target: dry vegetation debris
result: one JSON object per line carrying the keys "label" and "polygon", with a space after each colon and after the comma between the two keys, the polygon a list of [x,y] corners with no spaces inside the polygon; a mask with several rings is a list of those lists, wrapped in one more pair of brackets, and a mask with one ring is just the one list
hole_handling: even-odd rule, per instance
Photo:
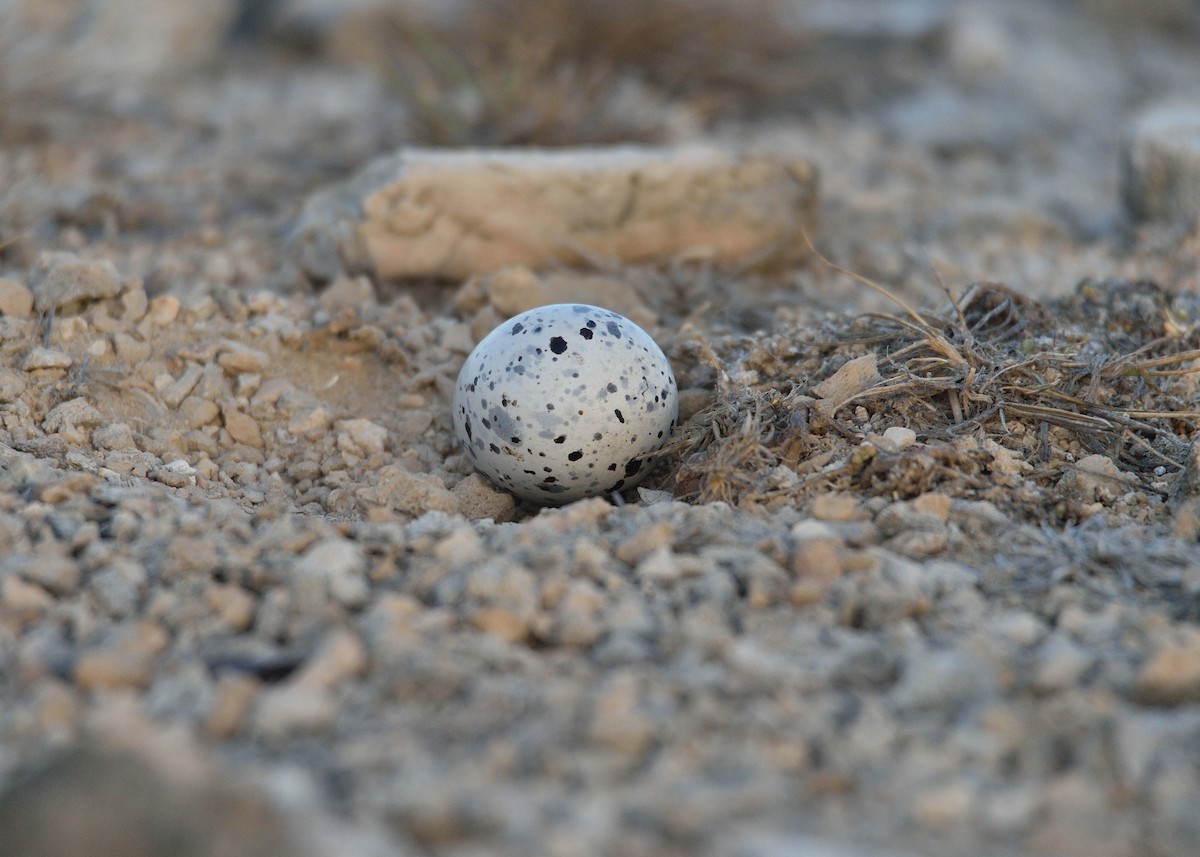
{"label": "dry vegetation debris", "polygon": [[[1170,295],[1151,282],[1084,282],[1073,297],[1044,305],[994,282],[977,284],[941,312],[918,312],[899,300],[902,314],[875,313],[725,342],[727,358],[719,360],[712,345],[699,338],[684,343],[715,371],[716,401],[686,423],[670,454],[679,458],[677,495],[698,501],[803,505],[831,487],[906,499],[935,488],[959,496],[1014,502],[1028,520],[1057,524],[1081,519],[1094,510],[1093,497],[1071,490],[1077,459],[1103,454],[1125,469],[1109,476],[1123,491],[1136,486],[1144,501],[1160,508],[1172,478],[1183,469],[1199,412],[1194,408],[1200,361],[1200,302],[1192,295]],[[899,426],[913,430],[923,443],[900,449],[883,437],[887,429]]]}

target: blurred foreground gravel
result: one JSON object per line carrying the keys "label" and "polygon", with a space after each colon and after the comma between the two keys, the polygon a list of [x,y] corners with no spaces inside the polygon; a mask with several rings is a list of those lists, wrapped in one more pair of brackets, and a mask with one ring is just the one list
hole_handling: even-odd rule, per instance
{"label": "blurred foreground gravel", "polygon": [[[0,6],[0,615],[0,855],[77,855],[616,855],[728,857],[946,855],[1179,855],[1200,852],[1200,458],[1142,476],[1118,467],[1118,451],[1070,445],[1031,418],[1007,428],[1029,441],[1023,458],[978,432],[953,441],[982,464],[967,482],[888,492],[829,489],[798,503],[709,502],[684,503],[669,460],[638,494],[536,511],[485,485],[455,448],[448,404],[455,375],[476,340],[502,318],[551,299],[604,303],[650,329],[675,363],[687,420],[725,390],[756,385],[746,340],[776,344],[790,323],[848,332],[854,313],[883,307],[880,297],[812,264],[767,277],[681,258],[655,268],[598,260],[594,270],[509,268],[462,282],[382,281],[327,270],[330,282],[310,283],[288,242],[306,202],[403,145],[432,143],[416,90],[382,72],[372,39],[414,8],[443,26],[471,4],[155,2],[28,3]],[[1078,292],[1099,344],[1195,337],[1200,268],[1193,151],[1173,137],[1150,146],[1145,110],[1200,94],[1194,3],[949,3],[905,1],[880,10],[855,3],[778,3],[770,37],[712,54],[712,97],[638,73],[556,131],[593,145],[602,126],[657,145],[695,142],[784,153],[819,168],[821,249],[918,305],[939,304],[977,280],[999,281],[1036,301]],[[935,438],[902,426],[899,410],[871,400],[845,424],[890,427],[865,441],[881,463],[942,462]],[[534,135],[512,115],[511,125],[463,124],[478,145]],[[776,498],[813,476],[781,465],[770,474]],[[1176,421],[1177,442],[1195,441],[1195,425]],[[698,4],[689,24],[725,7]],[[1133,155],[1154,152],[1144,174]]]}

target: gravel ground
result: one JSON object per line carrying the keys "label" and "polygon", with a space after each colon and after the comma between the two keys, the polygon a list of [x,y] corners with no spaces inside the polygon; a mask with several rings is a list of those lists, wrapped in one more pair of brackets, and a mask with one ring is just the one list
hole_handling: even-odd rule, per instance
{"label": "gravel ground", "polygon": [[[450,92],[436,50],[413,48],[414,32],[483,43],[469,4],[286,2],[16,2],[0,5],[0,790],[0,853],[28,855],[571,855],[1175,855],[1200,852],[1200,473],[1194,373],[1200,343],[1200,189],[1196,150],[1163,148],[1170,181],[1131,181],[1129,145],[1148,106],[1200,104],[1200,9],[1190,2],[940,2],[771,4],[776,25],[715,4],[662,4],[672,52],[635,27],[611,44],[651,44],[655,63],[635,49],[527,83],[533,117],[497,106],[478,65]],[[929,394],[863,399],[843,363],[893,369],[905,327],[856,314],[897,309],[889,299],[816,262],[771,277],[685,265],[503,272],[462,283],[305,279],[287,238],[309,196],[406,144],[591,144],[615,139],[788,150],[821,170],[821,251],[910,304],[953,314],[946,297],[992,282],[956,304],[990,353],[1067,361],[1048,385],[1109,408],[1069,420],[1040,402],[977,418]],[[464,357],[507,307],[545,295],[593,296],[649,329],[676,366],[684,432],[645,486],[625,496],[539,511],[487,486],[455,447],[449,401]],[[1102,367],[1134,353],[1164,361],[1106,375]]]}

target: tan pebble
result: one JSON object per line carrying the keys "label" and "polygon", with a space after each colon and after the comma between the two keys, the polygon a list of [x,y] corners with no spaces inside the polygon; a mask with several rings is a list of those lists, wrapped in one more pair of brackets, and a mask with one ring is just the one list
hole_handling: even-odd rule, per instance
{"label": "tan pebble", "polygon": [[849,494],[834,493],[816,496],[813,501],[811,511],[812,516],[818,520],[832,522],[841,522],[863,520],[869,518],[869,513],[860,508],[857,498]]}
{"label": "tan pebble", "polygon": [[172,295],[161,295],[152,299],[149,303],[147,314],[147,318],[155,324],[161,327],[168,326],[175,321],[180,311],[181,304],[178,298]]}
{"label": "tan pebble", "polygon": [[477,563],[488,555],[481,536],[471,527],[465,526],[455,530],[437,544],[433,551],[433,556],[439,563],[443,563],[452,568],[460,567]]}
{"label": "tan pebble", "polygon": [[1200,539],[1200,497],[1194,496],[1186,499],[1178,504],[1171,525],[1171,534],[1176,538],[1194,542]]}
{"label": "tan pebble", "polygon": [[911,506],[915,511],[932,515],[942,522],[948,521],[953,500],[949,495],[939,492],[926,492],[911,501]]}
{"label": "tan pebble", "polygon": [[227,342],[222,344],[222,348],[227,349],[220,352],[217,357],[217,363],[227,374],[233,375],[245,372],[254,373],[260,373],[269,366],[270,359],[266,353],[240,343]]}
{"label": "tan pebble", "polygon": [[67,370],[73,363],[72,358],[60,350],[39,346],[30,350],[21,367],[27,372],[42,370]]}
{"label": "tan pebble", "polygon": [[443,331],[441,341],[442,346],[451,352],[463,355],[470,354],[476,342],[468,325],[460,323],[449,324]]}
{"label": "tan pebble", "polygon": [[841,554],[843,546],[841,540],[832,537],[806,539],[798,542],[790,554],[788,563],[789,571],[801,580],[827,584],[840,576],[844,571]]}
{"label": "tan pebble", "polygon": [[189,428],[197,429],[214,422],[219,414],[219,408],[215,403],[196,396],[189,396],[179,405],[177,413],[183,424]]}
{"label": "tan pebble", "polygon": [[34,300],[33,293],[22,283],[6,278],[0,278],[0,315],[27,318],[32,314]]}
{"label": "tan pebble", "polygon": [[616,557],[623,562],[631,566],[635,566],[648,554],[660,548],[670,546],[674,540],[675,532],[673,525],[667,521],[661,521],[649,526],[642,527],[619,544],[614,552]]}
{"label": "tan pebble", "polygon": [[257,373],[242,373],[237,376],[236,383],[236,391],[238,396],[248,398],[253,396],[258,390],[262,383],[262,375]]}
{"label": "tan pebble", "polygon": [[1186,633],[1181,633],[1180,638],[1160,646],[1143,664],[1136,677],[1133,692],[1135,700],[1147,705],[1177,705],[1200,701],[1200,631],[1188,628]]}
{"label": "tan pebble", "polygon": [[19,398],[26,388],[26,382],[24,376],[11,368],[0,368],[0,404],[6,404],[14,401]]}
{"label": "tan pebble", "polygon": [[311,431],[322,431],[328,428],[331,422],[331,415],[325,407],[315,407],[300,414],[288,424],[287,429],[288,433],[294,436],[304,435]]}
{"label": "tan pebble", "polygon": [[883,432],[882,437],[885,442],[891,446],[894,451],[901,451],[911,447],[917,442],[917,437],[916,432],[909,428],[898,426],[893,426],[888,428]]}
{"label": "tan pebble", "polygon": [[245,631],[254,619],[256,608],[256,601],[254,595],[236,584],[226,584],[214,583],[208,587],[205,594],[207,603],[218,615],[229,629],[235,632]]}
{"label": "tan pebble", "polygon": [[53,311],[60,315],[78,313],[88,303],[116,297],[119,289],[119,281],[115,267],[108,261],[91,261],[68,252],[48,252],[42,253],[34,269],[29,286],[34,296],[35,306],[42,311]]}
{"label": "tan pebble", "polygon": [[22,571],[22,576],[27,580],[43,587],[56,595],[70,595],[78,590],[81,574],[78,564],[74,559],[64,554],[67,548],[56,543],[46,543],[38,546],[37,551]]}
{"label": "tan pebble", "polygon": [[39,728],[59,740],[69,739],[76,732],[81,714],[81,705],[77,694],[70,686],[55,680],[45,680],[39,683],[34,702],[34,712]]}
{"label": "tan pebble", "polygon": [[670,547],[664,544],[657,547],[639,560],[636,566],[635,573],[638,580],[659,585],[668,585],[677,581],[681,576],[681,566]]}
{"label": "tan pebble", "polygon": [[79,428],[89,428],[99,425],[104,422],[104,418],[96,408],[84,398],[80,397],[59,404],[48,412],[42,422],[43,429],[49,433],[59,432],[69,426]]}
{"label": "tan pebble", "polygon": [[107,647],[84,652],[77,661],[75,668],[75,681],[81,687],[88,690],[105,690],[123,688],[143,688],[149,683],[157,654],[166,647],[169,637],[161,627],[149,621],[142,621],[124,631],[114,643]]}
{"label": "tan pebble", "polygon": [[368,664],[368,652],[359,635],[347,630],[337,630],[330,633],[324,638],[314,654],[292,678],[288,684],[316,689],[329,689],[364,672]]}
{"label": "tan pebble", "polygon": [[639,710],[638,697],[638,684],[636,676],[618,672],[598,694],[594,704],[589,731],[591,740],[607,748],[628,756],[638,755],[649,746],[654,736],[653,723]]}
{"label": "tan pebble", "polygon": [[169,408],[178,408],[181,404],[194,390],[203,375],[203,370],[198,366],[191,366],[177,379],[173,379],[168,375],[164,378],[165,384],[160,388],[160,394],[163,401]]}
{"label": "tan pebble", "polygon": [[418,411],[411,411],[399,417],[394,424],[394,432],[397,440],[405,442],[413,442],[419,439],[433,425],[433,414],[428,411],[422,410]]}
{"label": "tan pebble", "polygon": [[363,497],[369,502],[390,507],[397,511],[416,517],[432,510],[458,513],[458,503],[456,498],[444,485],[441,479],[431,474],[415,474],[395,465],[388,465],[380,469],[375,486],[364,490]]}
{"label": "tan pebble", "polygon": [[195,470],[186,460],[178,459],[151,470],[150,476],[157,481],[170,487],[181,488],[196,484]]}
{"label": "tan pebble", "polygon": [[529,623],[528,618],[506,608],[495,606],[483,608],[473,613],[470,620],[473,627],[507,642],[512,643],[518,642],[526,638],[529,632]]}
{"label": "tan pebble", "polygon": [[130,363],[139,363],[146,360],[151,356],[152,350],[149,344],[127,333],[116,333],[113,338],[113,344],[117,357]]}
{"label": "tan pebble", "polygon": [[974,802],[974,793],[965,783],[953,782],[923,792],[916,797],[912,809],[913,818],[922,826],[936,830],[941,830],[964,821],[970,815]]}
{"label": "tan pebble", "polygon": [[1058,486],[1067,496],[1085,504],[1107,502],[1137,486],[1137,478],[1130,473],[1121,471],[1116,463],[1106,455],[1092,454],[1080,459],[1073,465],[1068,467],[1059,481]]}
{"label": "tan pebble", "polygon": [[541,285],[536,275],[528,267],[516,266],[500,270],[487,279],[486,287],[490,304],[504,317],[510,317],[538,305],[541,297]]}
{"label": "tan pebble", "polygon": [[376,293],[370,278],[364,276],[354,277],[341,276],[334,279],[320,294],[317,299],[319,306],[332,316],[345,309],[358,310],[376,303]]}
{"label": "tan pebble", "polygon": [[339,449],[347,453],[367,456],[384,451],[388,433],[386,429],[367,419],[350,419],[337,422],[334,427],[339,431],[337,443]]}
{"label": "tan pebble", "polygon": [[841,366],[833,375],[812,387],[812,394],[820,398],[816,405],[817,409],[823,414],[831,416],[854,396],[882,380],[877,368],[877,357],[873,354],[867,354],[851,360]]}
{"label": "tan pebble", "polygon": [[140,321],[147,313],[149,304],[148,297],[141,281],[135,279],[126,281],[124,290],[121,295],[121,300],[124,318],[132,322]]}
{"label": "tan pebble", "polygon": [[211,736],[219,738],[229,738],[238,733],[242,728],[249,710],[261,686],[261,682],[250,676],[235,673],[222,676],[216,683],[214,699],[203,721],[204,730]]}
{"label": "tan pebble", "polygon": [[516,509],[516,502],[512,495],[495,487],[480,474],[472,473],[456,484],[452,492],[457,501],[461,513],[469,520],[491,519],[496,522],[510,521]]}
{"label": "tan pebble", "polygon": [[471,319],[469,326],[470,332],[474,341],[479,342],[506,319],[495,308],[488,304],[477,311]]}
{"label": "tan pebble", "polygon": [[235,442],[245,444],[252,447],[261,448],[264,444],[261,428],[256,420],[243,412],[233,408],[225,407],[222,412],[224,426]]}
{"label": "tan pebble", "polygon": [[0,582],[0,599],[8,610],[14,612],[22,621],[29,621],[40,616],[54,604],[55,600],[46,589],[39,585],[28,582],[15,575],[5,575]]}

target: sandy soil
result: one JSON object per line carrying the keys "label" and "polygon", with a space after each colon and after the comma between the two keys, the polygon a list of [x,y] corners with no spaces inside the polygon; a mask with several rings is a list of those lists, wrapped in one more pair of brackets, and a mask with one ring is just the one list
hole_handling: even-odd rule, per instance
{"label": "sandy soil", "polygon": [[[1187,208],[1153,221],[1130,214],[1126,150],[1138,116],[1150,106],[1200,99],[1200,16],[1194,2],[13,2],[0,6],[0,854],[1183,855],[1200,849],[1200,231]],[[290,240],[304,202],[374,159],[405,147],[704,143],[810,158],[822,175],[818,260],[769,275],[669,259],[661,265],[502,271],[465,282],[312,280]],[[640,322],[671,358],[680,387],[681,428],[640,490],[543,510],[515,502],[473,473],[456,445],[449,409],[455,376],[472,346],[517,300],[594,298]],[[1142,188],[1131,210],[1155,210],[1163,187]],[[1200,164],[1178,162],[1180,180],[1200,183]]]}

